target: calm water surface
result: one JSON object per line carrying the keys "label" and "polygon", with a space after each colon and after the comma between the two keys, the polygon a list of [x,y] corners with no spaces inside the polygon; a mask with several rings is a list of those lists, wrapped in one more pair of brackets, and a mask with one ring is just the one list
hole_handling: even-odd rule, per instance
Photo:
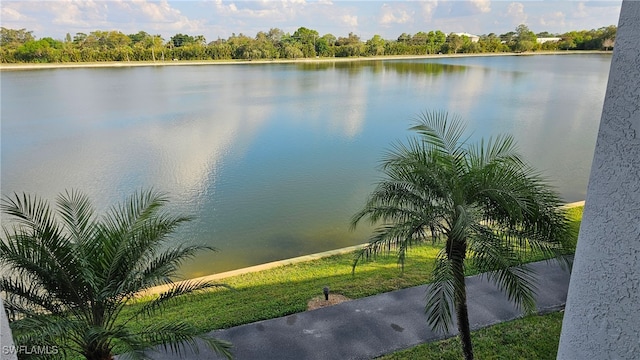
{"label": "calm water surface", "polygon": [[64,189],[78,188],[92,197],[100,211],[142,188],[154,187],[171,195],[171,209],[196,216],[195,220],[183,227],[177,235],[191,242],[212,244],[221,252],[201,256],[183,268],[186,276],[198,276],[365,242],[372,229],[365,225],[349,232],[349,219],[362,205],[380,175],[375,168],[388,145],[412,135],[407,130],[416,114],[425,110],[448,110],[466,118],[473,140],[505,132],[515,135],[524,156],[551,180],[567,202],[584,199],[611,59],[609,55],[546,55],[323,63],[187,66],[9,71],[1,72],[1,194],[26,191],[52,199]]}

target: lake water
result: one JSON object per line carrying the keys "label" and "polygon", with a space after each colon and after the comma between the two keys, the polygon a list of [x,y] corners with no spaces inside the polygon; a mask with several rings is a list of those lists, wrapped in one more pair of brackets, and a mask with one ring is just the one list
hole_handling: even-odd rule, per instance
{"label": "lake water", "polygon": [[1,72],[1,194],[26,191],[51,199],[66,189],[77,188],[87,193],[101,210],[139,189],[153,187],[171,195],[171,209],[195,216],[195,220],[182,227],[177,235],[190,242],[211,244],[219,249],[183,266],[185,276],[199,276],[366,242],[371,229],[365,225],[350,232],[348,219],[361,207],[381,174],[375,169],[384,151],[393,143],[413,135],[407,131],[415,115],[424,110],[446,110],[463,116],[473,134],[470,141],[504,132],[514,134],[526,159],[549,178],[567,202],[584,200],[610,65],[611,55],[575,55],[510,56],[345,62],[231,65],[55,69]]}

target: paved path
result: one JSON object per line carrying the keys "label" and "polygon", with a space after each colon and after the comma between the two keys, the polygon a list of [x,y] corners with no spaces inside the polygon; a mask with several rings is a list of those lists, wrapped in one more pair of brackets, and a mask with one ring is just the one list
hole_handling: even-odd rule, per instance
{"label": "paved path", "polygon": [[[428,284],[350,301],[329,307],[211,332],[213,336],[230,341],[234,344],[233,352],[237,360],[276,359],[281,360],[326,359],[368,359],[426,342],[437,340],[454,335],[457,331],[445,335],[433,333],[428,327],[424,311],[425,297]],[[495,286],[489,282],[481,275],[466,278],[470,322],[473,330],[514,319],[522,315]],[[555,262],[538,262],[528,265],[537,273],[538,283],[537,306],[540,313],[562,309],[565,304],[570,274]],[[155,359],[221,359],[207,349],[203,347],[197,355],[189,352],[182,357],[164,352],[148,354]]]}

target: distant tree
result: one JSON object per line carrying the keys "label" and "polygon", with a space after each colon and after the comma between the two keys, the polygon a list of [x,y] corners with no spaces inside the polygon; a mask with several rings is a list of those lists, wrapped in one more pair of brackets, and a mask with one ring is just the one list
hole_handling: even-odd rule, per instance
{"label": "distant tree", "polygon": [[83,47],[84,44],[87,38],[87,34],[86,33],[78,32],[80,33],[76,33],[73,38],[73,43],[76,47],[80,48]]}
{"label": "distant tree", "polygon": [[555,37],[557,36],[553,34],[546,31],[536,34],[537,39],[538,38],[544,38]]}
{"label": "distant tree", "polygon": [[326,34],[321,37],[321,38],[327,41],[328,46],[335,46],[336,44],[337,39],[334,35],[330,34]]}
{"label": "distant tree", "polygon": [[170,43],[171,41],[172,46],[177,48],[189,44],[195,43],[196,41],[194,37],[184,34],[178,33],[170,38]]}
{"label": "distant tree", "polygon": [[411,41],[411,35],[406,33],[402,33],[397,39],[398,42],[407,42]]}
{"label": "distant tree", "polygon": [[360,41],[360,37],[352,32],[351,31],[347,37],[339,37],[336,42],[335,56],[340,57],[354,57],[358,56],[365,55],[366,51],[366,46]]}
{"label": "distant tree", "polygon": [[319,36],[319,34],[316,30],[312,30],[304,27],[301,27],[296,30],[292,36],[294,39],[302,44],[314,44],[316,40]]}
{"label": "distant tree", "polygon": [[291,45],[286,45],[284,49],[285,57],[285,58],[292,59],[302,58],[304,57],[304,53],[303,52],[299,47],[294,44],[289,44]]}
{"label": "distant tree", "polygon": [[558,48],[564,50],[568,50],[576,48],[576,44],[572,37],[568,36],[564,36],[558,43]]}
{"label": "distant tree", "polygon": [[143,42],[150,36],[147,32],[143,31],[139,31],[139,32],[135,34],[131,34],[127,35],[130,39],[132,44],[134,44],[135,46],[136,43]]}
{"label": "distant tree", "polygon": [[491,34],[481,36],[478,42],[482,52],[492,52],[490,53],[509,51],[508,45],[502,43],[499,37],[493,33],[489,33]]}
{"label": "distant tree", "polygon": [[24,28],[19,30],[9,29],[4,27],[0,27],[0,46],[11,46],[16,47],[20,45],[24,44],[29,41],[33,41],[34,39],[32,31],[28,31]]}
{"label": "distant tree", "polygon": [[281,29],[277,28],[271,28],[267,33],[267,37],[270,41],[276,45],[280,42],[284,34],[284,33]]}
{"label": "distant tree", "polygon": [[410,43],[413,45],[427,45],[428,34],[422,31],[419,31],[411,37]]}
{"label": "distant tree", "polygon": [[446,34],[439,30],[434,31],[430,31],[427,35],[427,52],[431,54],[438,53],[442,50],[442,46],[446,43]]}
{"label": "distant tree", "polygon": [[45,63],[50,61],[50,57],[52,49],[50,42],[43,40],[31,40],[19,46],[16,50],[15,54],[15,58],[23,62],[30,62]]}
{"label": "distant tree", "polygon": [[537,44],[537,38],[534,32],[529,29],[525,24],[521,24],[516,28],[515,43],[512,49],[517,52],[523,52],[530,51],[535,49]]}
{"label": "distant tree", "polygon": [[164,60],[165,55],[164,50],[164,41],[160,35],[149,35],[144,39],[145,46],[151,50],[152,58],[153,61],[156,61],[156,52],[159,51],[161,52],[161,60]]}
{"label": "distant tree", "polygon": [[372,38],[365,43],[367,49],[366,51],[368,55],[373,56],[377,56],[384,55],[385,47],[385,40],[379,35],[374,35]]}
{"label": "distant tree", "polygon": [[203,36],[205,35],[198,35],[194,37],[193,45],[194,44],[202,46],[206,45],[206,38]]}
{"label": "distant tree", "polygon": [[603,40],[602,43],[604,50],[610,50],[614,47],[615,43],[615,40],[617,32],[617,27],[613,25],[599,29],[602,35],[601,36]]}
{"label": "distant tree", "polygon": [[[189,220],[188,217],[172,215],[164,210],[167,200],[165,196],[153,191],[140,192],[132,196],[124,203],[113,207],[105,216],[98,218],[89,199],[79,192],[73,191],[58,196],[54,212],[48,202],[26,194],[7,197],[2,200],[4,238],[0,240],[0,291],[7,294],[5,306],[10,313],[18,315],[11,325],[17,345],[40,346],[57,346],[66,358],[74,355],[97,360],[112,359],[115,349],[139,357],[150,346],[159,342],[167,344],[173,351],[195,344],[195,338],[201,338],[217,352],[230,357],[228,343],[206,336],[197,336],[197,330],[186,322],[176,321],[155,323],[143,329],[135,329],[130,325],[136,320],[161,311],[168,302],[177,300],[181,296],[220,285],[209,282],[189,281],[178,284],[173,283],[180,264],[202,250],[213,250],[206,246],[181,245],[169,239],[178,226]],[[158,285],[168,285],[167,290],[125,315],[123,311],[128,303],[142,292]]]}
{"label": "distant tree", "polygon": [[328,57],[333,56],[330,45],[326,38],[322,37],[316,40],[316,54],[319,56],[324,57]]}
{"label": "distant tree", "polygon": [[510,46],[513,43],[516,36],[516,33],[512,31],[505,33],[500,35],[499,37],[501,42],[503,42],[508,45]]}
{"label": "distant tree", "polygon": [[463,45],[464,44],[464,40],[459,35],[452,33],[447,36],[446,42],[447,50],[448,53],[457,53]]}

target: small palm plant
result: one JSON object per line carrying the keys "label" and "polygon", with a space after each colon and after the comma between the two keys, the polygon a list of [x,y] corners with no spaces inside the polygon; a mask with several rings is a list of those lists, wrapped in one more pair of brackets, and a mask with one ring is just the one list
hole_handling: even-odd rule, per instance
{"label": "small palm plant", "polygon": [[[62,356],[70,356],[75,353],[89,359],[112,359],[116,350],[130,357],[143,358],[149,346],[160,343],[178,353],[188,345],[197,350],[195,328],[184,322],[156,323],[142,330],[135,330],[131,325],[140,319],[161,311],[164,305],[182,295],[221,285],[208,282],[189,281],[173,283],[180,264],[202,250],[215,250],[207,246],[171,246],[170,236],[180,224],[189,221],[188,217],[171,215],[162,208],[167,202],[166,196],[153,190],[137,192],[123,203],[113,207],[101,218],[96,217],[91,203],[87,197],[76,190],[58,195],[56,211],[52,210],[47,201],[25,194],[2,198],[1,210],[8,218],[3,219],[4,238],[0,242],[0,290],[6,294],[5,307],[17,320],[11,324],[17,345],[56,347]],[[143,291],[159,285],[167,285],[167,290],[123,316],[123,309]],[[202,335],[203,340],[218,353],[230,358],[230,343]]]}
{"label": "small palm plant", "polygon": [[534,288],[535,284],[531,271],[521,266],[523,257],[530,250],[542,252],[547,256],[562,259],[569,227],[558,197],[540,175],[525,164],[517,152],[513,138],[509,136],[501,136],[470,145],[463,138],[465,128],[460,118],[443,112],[420,113],[412,129],[421,136],[409,140],[407,144],[397,144],[383,159],[381,169],[385,176],[378,184],[361,211],[352,218],[353,228],[364,218],[379,226],[373,235],[368,246],[356,258],[354,270],[359,260],[392,248],[397,249],[399,261],[403,265],[409,247],[423,241],[443,239],[443,247],[439,254],[432,274],[434,283],[427,297],[426,310],[429,325],[435,330],[448,332],[452,325],[451,305],[455,309],[459,334],[466,359],[473,359],[465,286],[465,267],[469,264],[478,269],[505,291],[510,299],[527,311],[535,310]]}

